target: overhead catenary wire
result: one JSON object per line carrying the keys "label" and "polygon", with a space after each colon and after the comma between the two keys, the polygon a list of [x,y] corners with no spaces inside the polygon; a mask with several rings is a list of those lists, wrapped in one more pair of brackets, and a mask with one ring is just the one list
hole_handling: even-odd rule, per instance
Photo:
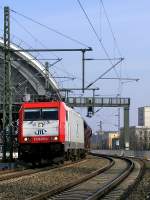
{"label": "overhead catenary wire", "polygon": [[[11,17],[16,24],[18,25],[27,33],[37,42],[41,44],[40,45],[44,47],[45,49],[45,45],[31,33],[27,28],[23,26],[24,25],[19,22],[17,22],[19,21],[14,18],[16,17],[11,16]],[[57,60],[60,61],[63,59],[61,57],[61,59],[57,56],[56,55],[54,56],[58,58],[56,59],[47,59],[41,58],[37,60]],[[32,59],[29,60],[36,60],[38,59],[36,57]],[[50,66],[52,66],[51,63]],[[20,59],[15,59],[18,60]]]}
{"label": "overhead catenary wire", "polygon": [[106,74],[119,64],[121,61],[122,63],[123,58],[120,59],[120,60],[109,68],[95,80],[86,87],[86,89],[93,85],[95,83],[100,79]]}
{"label": "overhead catenary wire", "polygon": [[[15,18],[11,16],[11,17],[15,22],[17,24],[27,33],[30,35],[33,40],[39,43],[42,47],[46,48],[46,46],[36,37],[24,26],[22,26],[24,25],[19,22],[17,22],[19,21],[15,19]],[[53,54],[58,60],[60,58],[58,56]]]}
{"label": "overhead catenary wire", "polygon": [[[26,42],[22,40],[23,39],[19,37],[15,34],[11,34],[12,36],[12,38],[14,38],[20,41],[20,43],[22,43],[28,47],[33,48],[29,45],[30,44]],[[3,40],[4,39],[3,36],[0,36],[1,39]],[[0,30],[4,32],[4,31],[1,27]],[[18,46],[20,46],[19,44]],[[13,42],[12,41],[12,43],[13,43]]]}
{"label": "overhead catenary wire", "polygon": [[[87,14],[80,1],[78,0],[77,1],[79,5],[86,17],[95,35],[99,42],[101,43],[101,39],[98,35],[92,23]],[[107,53],[107,52],[106,51],[106,53]]]}
{"label": "overhead catenary wire", "polygon": [[[113,62],[112,62],[108,53],[106,49],[103,44],[102,40],[98,35],[89,17],[88,16],[88,15],[82,5],[80,1],[81,0],[77,0],[78,3],[85,16],[91,27],[91,28],[93,31],[99,43],[105,54],[108,59],[108,60],[112,66],[113,64]],[[117,77],[119,77],[119,76],[116,70],[113,68],[115,71]]]}
{"label": "overhead catenary wire", "polygon": [[[74,75],[70,73],[64,69],[62,69],[57,66],[53,66],[52,68],[54,69],[54,68],[64,73],[65,74],[67,74],[69,76],[74,76]],[[76,78],[77,77],[75,77],[75,78]]]}
{"label": "overhead catenary wire", "polygon": [[36,38],[27,28],[22,25],[24,24],[22,24],[12,16],[11,15],[11,20],[12,18],[14,22],[15,20],[15,23],[19,25],[23,30],[31,36],[31,38],[32,38],[37,42],[41,44],[41,46],[46,46],[40,41],[38,41],[40,40]]}
{"label": "overhead catenary wire", "polygon": [[90,25],[95,35],[99,42],[107,57],[108,59],[109,57],[108,52],[106,50],[103,44],[101,39],[98,35],[90,19],[87,14],[80,1],[81,0],[77,0],[78,3],[83,12],[86,17],[86,18]]}
{"label": "overhead catenary wire", "polygon": [[[63,69],[61,69],[61,68],[57,66],[53,66],[52,68],[54,69],[54,68],[70,76],[76,77],[74,78],[80,81],[82,81],[82,78],[78,76],[76,76],[73,74],[72,74],[69,72],[65,70],[64,71],[64,67],[62,63],[59,64],[63,66]],[[88,81],[86,81],[84,82],[88,84]],[[79,86],[74,86],[77,87]]]}
{"label": "overhead catenary wire", "polygon": [[105,16],[109,26],[110,30],[111,33],[115,44],[119,55],[120,55],[121,58],[122,56],[122,54],[118,45],[118,43],[113,30],[110,20],[107,13],[106,9],[104,5],[103,0],[100,0],[102,6],[104,11]]}
{"label": "overhead catenary wire", "polygon": [[39,25],[47,29],[48,30],[49,30],[56,33],[57,34],[69,40],[79,44],[88,48],[90,47],[86,44],[78,40],[63,33],[57,30],[46,25],[41,23],[42,22],[38,22],[38,21],[31,18],[32,17],[25,16],[25,15],[20,13],[20,12],[10,9],[12,12],[16,14],[21,16],[26,19],[33,22],[34,23]]}
{"label": "overhead catenary wire", "polygon": [[[82,43],[79,41],[73,38],[71,38],[71,37],[64,34],[52,28],[37,21],[18,12],[14,10],[11,9],[11,11],[31,21],[37,24],[38,24],[43,27],[47,28],[47,29],[52,31],[66,38],[78,43],[83,45],[89,48],[86,44]],[[83,8],[79,0],[77,0],[86,16],[95,34],[103,49],[107,57],[109,58],[109,56],[101,40],[95,30],[94,27],[90,21],[90,20]],[[115,71],[117,76],[118,76],[116,69]],[[112,60],[109,60],[111,64],[114,64],[110,61]]]}
{"label": "overhead catenary wire", "polygon": [[[54,32],[58,30],[53,29],[47,26],[42,24],[20,13],[18,13],[17,11],[11,10],[12,12],[14,12],[26,18],[32,20],[35,23],[39,24],[45,27],[44,27],[49,29],[49,28],[52,29]],[[98,34],[95,32],[97,36],[99,38],[99,42],[101,42],[101,46],[103,46],[104,48],[106,50],[105,47],[103,45],[101,39],[99,38]],[[92,25],[92,23],[91,24],[93,28],[95,27]],[[81,45],[81,42],[80,41],[77,41],[80,42]],[[57,33],[60,33],[60,32],[57,32]],[[86,45],[82,43],[83,45]],[[106,53],[109,53],[106,51]],[[80,1],[78,0],[79,3]],[[86,46],[88,47],[87,45]],[[87,17],[88,17],[88,16]],[[94,29],[95,30],[95,29]],[[62,33],[61,33],[62,34]],[[64,34],[63,34],[64,35]],[[66,35],[65,35],[66,36]],[[68,37],[68,36],[67,36]],[[68,38],[69,39],[69,38]],[[74,40],[74,39],[73,39]],[[108,56],[109,56],[109,55]],[[111,61],[110,61],[111,62]]]}
{"label": "overhead catenary wire", "polygon": [[[60,65],[63,67],[61,68],[57,66],[56,65],[51,67],[51,68],[55,70],[55,68],[58,72],[58,70],[69,76],[71,76],[75,78],[76,79],[81,81],[82,79],[80,77],[76,76],[75,75],[71,73],[66,70],[65,71],[65,67],[61,61]],[[85,82],[88,84],[88,83],[86,80]]]}
{"label": "overhead catenary wire", "polygon": [[[121,58],[122,56],[122,54],[118,45],[118,43],[112,27],[110,20],[105,7],[104,4],[103,0],[100,0],[100,3],[103,9],[104,13],[105,16],[109,27],[111,33],[114,41],[114,45],[115,45],[119,55],[120,55]],[[120,79],[118,85],[118,92],[120,96],[121,94],[121,67],[120,70],[120,74],[119,75]]]}
{"label": "overhead catenary wire", "polygon": [[[77,77],[74,77],[76,76],[72,74],[65,70],[64,71],[64,67],[63,65],[63,69],[59,69],[61,68],[55,66],[55,67],[53,66],[55,65],[50,63],[49,62],[49,66],[50,66],[52,70],[53,67],[53,70],[56,70],[54,68],[55,68],[56,68],[58,72],[58,70],[61,71],[66,74],[70,76],[74,79],[77,79]],[[48,58],[38,58],[38,59],[35,57],[32,59],[28,59],[28,63],[29,62],[33,60],[43,60],[44,61],[45,59],[45,61],[49,60],[53,60],[60,61],[63,59],[61,58],[56,59]],[[18,58],[14,59],[11,59],[11,61],[19,61],[23,60],[23,58],[21,59],[22,58]],[[0,63],[4,63],[2,62],[0,61]],[[56,71],[53,73],[55,74],[56,72]],[[18,39],[21,40],[21,38]],[[60,63],[61,65],[63,64],[61,63]],[[17,37],[19,36],[14,36]],[[3,39],[2,36],[1,38]],[[2,28],[1,30],[3,30]],[[53,78],[53,75],[52,76]]]}
{"label": "overhead catenary wire", "polygon": [[102,20],[103,14],[102,16],[103,11],[102,13],[103,10],[101,9],[103,9],[101,4],[100,3],[99,12],[99,34],[101,39],[102,37]]}
{"label": "overhead catenary wire", "polygon": [[[118,62],[114,64],[110,58],[108,53],[103,44],[101,39],[99,37],[87,14],[80,1],[81,0],[77,0],[78,4],[79,2],[80,7],[85,15],[93,31],[101,46],[104,51],[106,56],[107,56],[107,58],[112,66],[113,67],[110,67],[107,71],[106,69],[106,73],[104,73],[100,76],[94,81],[87,86],[87,88],[94,84],[96,82],[107,73],[113,69],[115,72],[118,78],[120,78],[119,81],[119,87],[118,91],[120,89],[120,85],[121,75],[117,72],[115,67],[121,62],[119,62],[118,64]],[[101,6],[100,9],[100,13],[102,18],[102,9],[103,7],[104,13],[106,18],[112,35],[114,42],[115,45],[121,58],[121,61],[123,60],[122,57],[117,41],[114,33],[108,16],[102,0],[100,0],[101,2],[102,8]],[[102,28],[100,25],[100,34],[102,38]]]}

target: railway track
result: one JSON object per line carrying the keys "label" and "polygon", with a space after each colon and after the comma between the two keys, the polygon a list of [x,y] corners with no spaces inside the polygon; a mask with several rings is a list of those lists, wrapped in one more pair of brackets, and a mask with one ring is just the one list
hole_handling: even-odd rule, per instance
{"label": "railway track", "polygon": [[41,193],[30,198],[25,199],[28,200],[40,200],[44,199],[51,200],[57,200],[55,199],[62,200],[73,200],[86,199],[90,200],[101,199],[111,199],[111,200],[124,198],[126,197],[125,193],[129,191],[129,186],[133,186],[137,180],[141,175],[143,167],[143,165],[138,161],[131,159],[123,158],[119,158],[115,157],[117,158],[109,158],[111,161],[109,165],[109,166],[91,174],[75,182],[61,186],[62,187],[55,187],[52,189],[43,193]]}
{"label": "railway track", "polygon": [[9,170],[5,172],[4,170],[3,174],[1,171],[0,176],[0,181],[9,180],[9,179],[13,179],[29,175],[35,174],[37,173],[46,171],[58,168],[62,168],[66,166],[70,166],[76,163],[81,162],[85,162],[85,159],[78,161],[71,163],[73,162],[69,163],[71,162],[66,162],[65,164],[61,165],[53,165],[41,168],[28,169],[18,170],[20,169],[14,170]]}
{"label": "railway track", "polygon": [[141,178],[144,172],[144,162],[139,160],[134,160],[136,159],[132,160],[131,160],[134,164],[134,168],[124,181],[122,182],[109,193],[102,199],[105,200],[109,200],[113,198],[114,199],[128,199],[128,197],[133,188],[137,185],[138,181],[140,181]]}
{"label": "railway track", "polygon": [[18,171],[18,170],[10,172],[7,173],[6,171],[5,173],[0,175],[0,181],[2,181],[16,178],[21,177],[28,175],[29,175],[43,171],[48,170],[51,168],[49,167],[41,169],[30,169],[22,170]]}
{"label": "railway track", "polygon": [[85,177],[97,172],[97,173],[105,167],[109,167],[110,165],[110,160],[103,158],[92,156],[88,156],[87,159],[81,162],[76,163],[61,167],[29,175],[16,178],[13,178],[9,180],[0,181],[0,199],[10,200],[24,200],[27,198],[33,197],[38,194],[48,191],[51,189],[58,188],[58,186],[60,186],[64,185],[69,182],[74,184],[74,182],[78,180],[82,177]]}

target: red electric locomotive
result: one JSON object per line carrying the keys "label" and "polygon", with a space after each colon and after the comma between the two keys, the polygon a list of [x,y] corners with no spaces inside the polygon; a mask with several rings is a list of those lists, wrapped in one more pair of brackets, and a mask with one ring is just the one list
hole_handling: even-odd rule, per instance
{"label": "red electric locomotive", "polygon": [[85,127],[84,121],[80,114],[76,112],[72,109],[66,106],[64,102],[60,102],[54,101],[56,102],[31,102],[23,103],[20,109],[19,114],[19,121],[18,134],[19,148],[18,155],[19,159],[25,161],[35,163],[40,163],[45,161],[64,161],[64,159],[74,159],[85,156],[86,148],[85,150],[84,125]]}

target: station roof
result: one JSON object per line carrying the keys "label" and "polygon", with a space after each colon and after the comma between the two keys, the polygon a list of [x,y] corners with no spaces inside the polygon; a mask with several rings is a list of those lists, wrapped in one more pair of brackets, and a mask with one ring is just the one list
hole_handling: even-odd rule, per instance
{"label": "station roof", "polygon": [[[20,51],[18,51],[18,50],[22,50],[22,48],[15,44],[11,43],[10,46],[11,50],[17,50],[17,51],[11,51],[11,59],[10,57],[11,63],[11,68],[12,75],[11,73],[11,78],[13,93],[13,98],[16,102],[18,98],[22,98],[25,94],[34,95],[44,96],[45,95],[50,95],[55,92],[56,96],[60,99],[60,95],[58,91],[59,87],[55,80],[52,76],[51,73],[47,73],[45,66],[36,58],[28,52]],[[4,43],[3,38],[0,38],[0,100],[2,103],[3,89],[3,85],[4,75],[3,77],[4,71],[4,54],[3,49]],[[46,89],[46,84],[48,84],[48,86]]]}

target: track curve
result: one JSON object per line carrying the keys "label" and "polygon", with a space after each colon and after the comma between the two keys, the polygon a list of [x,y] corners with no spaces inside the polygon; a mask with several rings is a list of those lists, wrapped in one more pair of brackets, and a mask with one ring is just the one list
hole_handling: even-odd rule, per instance
{"label": "track curve", "polygon": [[[113,194],[111,194],[111,191],[115,188],[129,176],[129,174],[133,172],[132,179],[136,179],[138,176],[141,168],[140,164],[136,163],[131,159],[126,158],[122,158],[112,157],[114,158],[107,157],[112,160],[111,161],[111,167],[109,167],[98,173],[93,176],[90,177],[86,180],[79,181],[74,184],[70,185],[62,186],[64,187],[55,188],[52,190],[42,194],[42,193],[38,195],[31,198],[26,199],[29,200],[42,200],[40,199],[54,200],[58,199],[59,200],[65,199],[74,200],[85,199],[92,200],[104,198],[107,199],[115,199]],[[116,195],[116,200],[119,196],[121,196],[124,191],[122,189],[120,195]],[[136,170],[135,170],[137,173],[134,172],[135,164],[136,166]],[[108,196],[106,198],[104,197],[107,193]]]}

